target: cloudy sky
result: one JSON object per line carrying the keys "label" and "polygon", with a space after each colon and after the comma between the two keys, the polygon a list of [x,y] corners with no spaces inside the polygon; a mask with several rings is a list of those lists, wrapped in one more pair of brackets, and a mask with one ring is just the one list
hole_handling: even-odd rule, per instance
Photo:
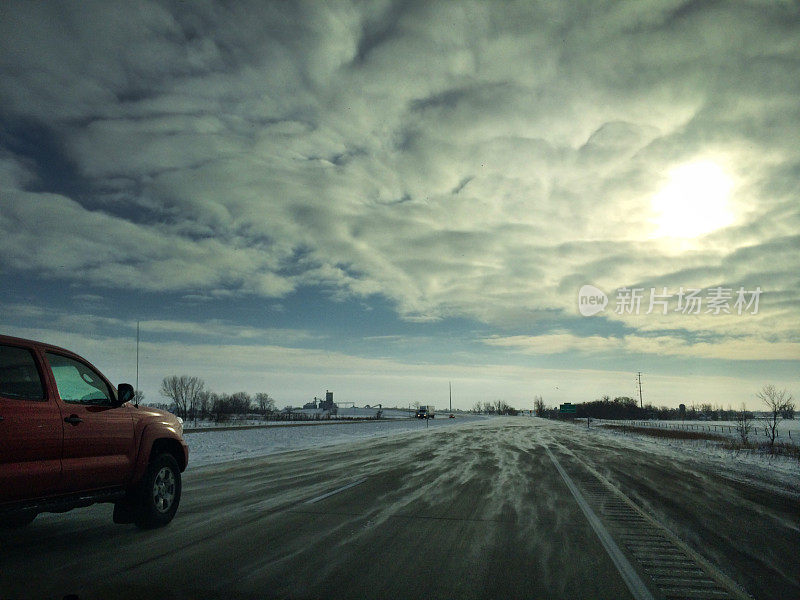
{"label": "cloudy sky", "polygon": [[[635,373],[642,370],[645,401],[667,406],[705,402],[737,406],[769,382],[800,393],[800,10],[795,2],[747,2],[324,2],[0,3],[0,326],[3,332],[67,346],[90,359],[115,381],[134,381],[136,322],[141,321],[140,385],[149,401],[159,401],[158,382],[171,373],[199,375],[216,391],[268,391],[280,404],[298,405],[331,388],[339,400],[400,406],[416,400],[444,406],[450,380],[457,408],[499,398],[526,409],[538,394],[550,405],[635,393]],[[578,294],[585,284],[607,294],[608,305],[590,317]]]}

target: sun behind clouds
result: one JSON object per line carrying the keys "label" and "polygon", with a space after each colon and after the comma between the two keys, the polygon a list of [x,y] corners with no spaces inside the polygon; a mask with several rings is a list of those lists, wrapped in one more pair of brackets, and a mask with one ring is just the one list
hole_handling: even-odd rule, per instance
{"label": "sun behind clouds", "polygon": [[733,222],[734,217],[729,201],[730,192],[733,184],[731,177],[718,165],[711,161],[698,161],[681,165],[672,170],[667,185],[652,198],[652,208],[656,216],[652,221],[657,226],[651,237],[696,238],[729,225]]}

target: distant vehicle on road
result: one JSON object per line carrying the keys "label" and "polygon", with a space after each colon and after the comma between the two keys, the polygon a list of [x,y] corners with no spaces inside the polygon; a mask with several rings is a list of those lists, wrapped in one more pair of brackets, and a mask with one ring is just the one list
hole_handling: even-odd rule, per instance
{"label": "distant vehicle on road", "polygon": [[416,414],[416,418],[423,419],[431,419],[435,418],[435,407],[431,405],[421,406],[417,409]]}
{"label": "distant vehicle on road", "polygon": [[455,418],[455,415],[451,413],[449,416],[450,420],[451,419]]}
{"label": "distant vehicle on road", "polygon": [[188,463],[188,448],[183,438],[182,420],[166,411],[131,404],[135,392],[130,384],[120,384],[117,389],[88,361],[65,349],[39,342],[0,335],[0,509],[0,525],[19,526],[28,524],[41,512],[60,512],[101,502],[114,502],[113,520],[118,523],[135,523],[141,527],[165,526],[175,515],[181,496],[181,475]]}

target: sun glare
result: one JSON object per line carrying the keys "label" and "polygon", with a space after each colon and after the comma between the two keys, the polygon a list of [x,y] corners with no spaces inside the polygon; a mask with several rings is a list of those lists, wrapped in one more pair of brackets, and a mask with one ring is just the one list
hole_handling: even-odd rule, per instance
{"label": "sun glare", "polygon": [[655,213],[653,221],[656,226],[653,237],[695,238],[733,223],[733,215],[728,201],[732,184],[731,179],[718,164],[708,161],[684,164],[671,171],[667,185],[652,199],[652,207]]}

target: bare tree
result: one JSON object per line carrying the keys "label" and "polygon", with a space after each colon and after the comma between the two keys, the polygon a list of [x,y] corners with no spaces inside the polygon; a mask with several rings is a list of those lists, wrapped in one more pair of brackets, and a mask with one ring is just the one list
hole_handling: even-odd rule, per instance
{"label": "bare tree", "polygon": [[545,409],[545,405],[542,396],[536,396],[534,400],[534,407],[535,413],[537,417],[543,417]]}
{"label": "bare tree", "polygon": [[482,412],[481,402],[476,402],[473,407],[473,412],[477,414],[481,414]]}
{"label": "bare tree", "polygon": [[502,415],[506,415],[510,414],[515,413],[515,409],[503,400],[497,399],[494,404],[497,414]]}
{"label": "bare tree", "polygon": [[198,411],[202,419],[203,418],[207,417],[210,413],[212,406],[211,401],[211,397],[212,393],[208,390],[203,389],[198,395],[197,400],[196,407],[197,413]]}
{"label": "bare tree", "polygon": [[222,420],[223,416],[227,414],[228,400],[228,396],[225,394],[221,394],[214,392],[212,392],[209,397],[210,405],[210,409],[216,422],[220,422]]}
{"label": "bare tree", "polygon": [[275,411],[275,401],[269,394],[260,392],[255,395],[255,401],[262,416]]}
{"label": "bare tree", "polygon": [[747,410],[743,402],[740,410],[736,415],[736,430],[740,438],[743,445],[747,445],[749,435],[753,429],[753,414]]}
{"label": "bare tree", "polygon": [[135,390],[134,395],[132,400],[134,404],[138,406],[140,404],[141,404],[144,399],[144,392],[140,390]]}
{"label": "bare tree", "polygon": [[230,395],[229,400],[231,413],[240,415],[246,417],[250,410],[252,403],[250,395],[247,392],[241,391],[240,392],[236,392]]}
{"label": "bare tree", "polygon": [[790,411],[794,411],[794,406],[793,398],[786,389],[778,390],[773,384],[767,384],[756,396],[768,407],[767,416],[765,419],[765,433],[769,440],[771,452],[774,452],[774,443],[777,436],[777,428],[784,415]]}
{"label": "bare tree", "polygon": [[183,418],[188,418],[190,413],[196,422],[196,405],[199,395],[204,389],[204,381],[198,377],[185,375],[179,376],[173,375],[162,380],[161,389],[161,395],[172,400],[175,404],[179,416]]}

